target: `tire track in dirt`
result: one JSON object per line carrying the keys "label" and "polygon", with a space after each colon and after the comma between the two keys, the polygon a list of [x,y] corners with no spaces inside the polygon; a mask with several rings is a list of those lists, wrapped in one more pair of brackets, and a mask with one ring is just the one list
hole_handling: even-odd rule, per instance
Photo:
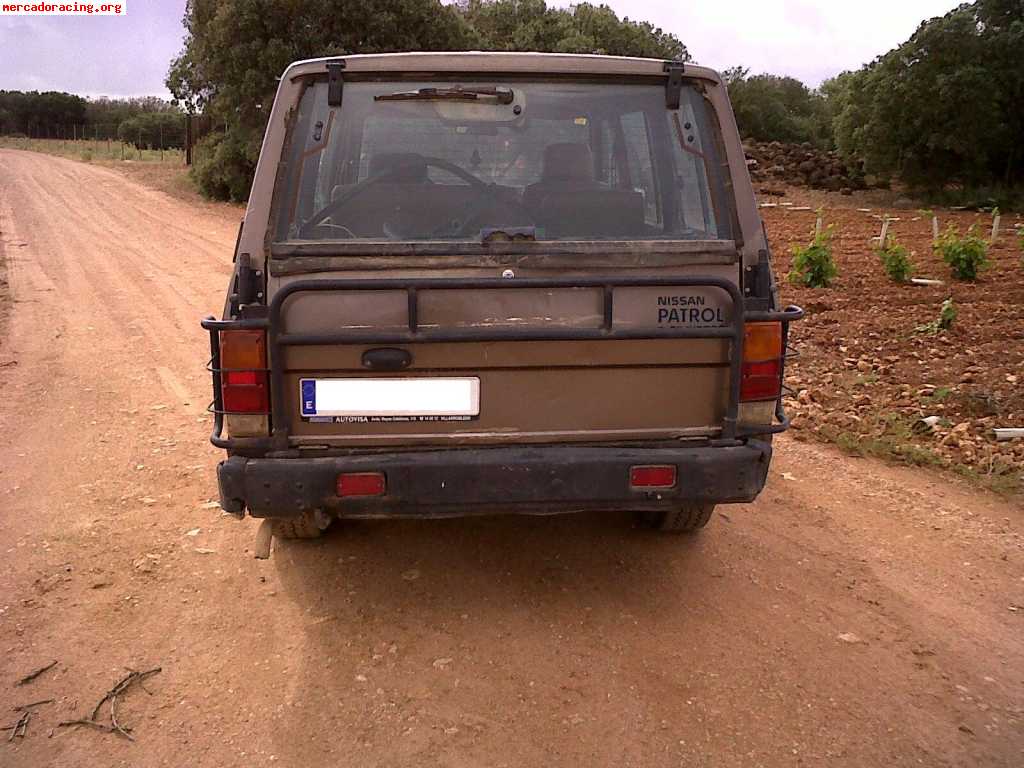
{"label": "tire track in dirt", "polygon": [[[39,205],[34,213],[43,217],[56,208],[65,212],[67,235],[59,245],[57,260],[67,275],[67,284],[84,287],[88,292],[86,315],[104,317],[105,332],[131,345],[133,330],[142,334],[147,352],[143,364],[165,388],[169,396],[181,405],[183,392],[190,392],[188,412],[200,412],[208,387],[201,361],[190,357],[196,345],[192,342],[205,336],[198,324],[199,318],[211,311],[210,301],[200,297],[201,289],[189,287],[204,282],[204,274],[175,258],[171,263],[181,268],[173,271],[164,268],[160,259],[152,257],[165,234],[144,218],[134,219],[130,237],[115,239],[109,234],[121,230],[124,224],[108,214],[118,209],[114,196],[103,193],[103,185],[73,185],[78,174],[66,174],[57,184],[32,169],[25,176],[25,183],[32,185],[33,199],[45,202],[45,208]],[[192,362],[193,369],[182,382],[168,367],[153,364],[168,355],[175,356],[179,371]],[[229,258],[222,255],[221,275],[216,275],[217,282],[222,282],[228,269],[223,263]],[[116,247],[118,258],[110,258],[109,253]],[[169,321],[177,333],[167,334]],[[100,299],[112,294],[116,301]],[[213,279],[206,279],[204,284],[213,286]],[[84,196],[77,192],[84,187],[87,191]]]}

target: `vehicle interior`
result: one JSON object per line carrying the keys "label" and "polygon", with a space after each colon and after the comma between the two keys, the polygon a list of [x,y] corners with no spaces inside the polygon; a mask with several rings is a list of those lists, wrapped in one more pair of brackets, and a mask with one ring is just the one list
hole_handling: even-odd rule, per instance
{"label": "vehicle interior", "polygon": [[483,239],[496,232],[523,239],[714,239],[720,237],[717,182],[707,176],[717,150],[708,118],[697,94],[677,112],[666,110],[661,87],[532,83],[514,89],[523,104],[483,104],[475,111],[448,112],[442,95],[436,101],[417,96],[427,89],[394,92],[395,84],[357,83],[348,86],[343,109],[329,111],[310,88],[297,121],[293,153],[298,154],[289,194],[292,199],[278,236],[297,240],[398,240]]}

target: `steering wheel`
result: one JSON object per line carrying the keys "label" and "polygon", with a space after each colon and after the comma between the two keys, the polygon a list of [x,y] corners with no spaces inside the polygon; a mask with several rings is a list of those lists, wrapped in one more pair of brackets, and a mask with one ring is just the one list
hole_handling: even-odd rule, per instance
{"label": "steering wheel", "polygon": [[[299,237],[307,237],[315,227],[323,225],[326,220],[340,211],[345,204],[375,184],[393,177],[398,170],[396,166],[370,176],[345,190],[336,198],[311,216],[299,229]],[[518,208],[532,220],[532,215],[519,201],[505,198],[501,193],[497,185],[487,183],[455,164],[442,158],[422,156],[421,159],[425,166],[439,168],[465,181],[470,185],[490,198]],[[467,226],[483,207],[479,202],[455,232],[450,232],[452,236],[464,235]],[[450,225],[450,221],[431,232],[431,236],[442,234]]]}

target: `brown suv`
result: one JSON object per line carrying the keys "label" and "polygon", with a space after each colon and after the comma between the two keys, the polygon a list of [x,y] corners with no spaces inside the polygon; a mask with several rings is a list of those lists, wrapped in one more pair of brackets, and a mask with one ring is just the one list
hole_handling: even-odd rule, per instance
{"label": "brown suv", "polygon": [[765,484],[773,435],[787,426],[780,402],[788,323],[803,314],[795,307],[780,310],[765,237],[725,87],[714,71],[675,62],[599,56],[491,53],[412,53],[301,61],[284,72],[271,114],[238,246],[223,319],[203,321],[211,335],[215,422],[213,442],[229,453],[217,470],[223,508],[271,520],[277,536],[315,536],[335,517],[447,516],[485,513],[631,509],[661,530],[692,530],[705,525],[716,503],[752,501]]}

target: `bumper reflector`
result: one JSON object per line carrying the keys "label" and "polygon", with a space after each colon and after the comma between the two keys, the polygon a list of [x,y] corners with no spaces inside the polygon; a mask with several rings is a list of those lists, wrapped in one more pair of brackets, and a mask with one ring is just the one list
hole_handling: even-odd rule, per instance
{"label": "bumper reflector", "polygon": [[633,466],[630,470],[630,484],[632,488],[672,488],[676,482],[676,465],[646,465],[644,466]]}
{"label": "bumper reflector", "polygon": [[385,495],[386,487],[386,479],[384,474],[379,472],[366,472],[362,473],[347,473],[339,474],[336,481],[337,495],[341,497],[364,497]]}

